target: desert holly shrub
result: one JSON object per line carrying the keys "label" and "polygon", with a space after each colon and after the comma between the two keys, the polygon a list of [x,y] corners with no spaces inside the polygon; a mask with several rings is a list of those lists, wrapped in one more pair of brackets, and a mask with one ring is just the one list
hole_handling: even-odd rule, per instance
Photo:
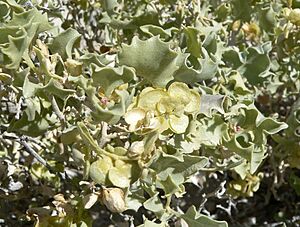
{"label": "desert holly shrub", "polygon": [[[48,0],[33,1],[1,0],[0,5],[0,175],[0,223],[5,226],[20,225],[51,226],[107,226],[111,223],[135,226],[216,226],[262,224],[295,224],[298,220],[299,204],[295,203],[300,193],[300,152],[299,49],[300,13],[298,1],[262,0],[205,1],[143,0],[56,1]],[[263,218],[252,210],[267,207],[273,200],[281,204],[272,213]]]}

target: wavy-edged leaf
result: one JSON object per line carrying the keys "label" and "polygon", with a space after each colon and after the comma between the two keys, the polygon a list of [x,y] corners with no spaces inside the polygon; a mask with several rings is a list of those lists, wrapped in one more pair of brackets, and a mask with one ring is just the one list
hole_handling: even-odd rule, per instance
{"label": "wavy-edged leaf", "polygon": [[234,71],[231,72],[229,76],[228,74],[228,83],[233,85],[233,92],[237,94],[243,95],[251,93],[251,92],[246,86],[242,77],[239,72],[234,70]]}
{"label": "wavy-edged leaf", "polygon": [[176,64],[178,53],[170,49],[170,43],[166,43],[160,40],[158,36],[156,36],[144,41],[140,40],[136,37],[133,38],[131,45],[123,45],[121,51],[118,55],[119,63],[121,65],[126,65],[135,68],[137,75],[142,77],[150,83],[155,87],[165,87],[167,83],[173,80],[173,73],[179,68]]}
{"label": "wavy-edged leaf", "polygon": [[130,103],[132,98],[127,91],[123,90],[115,90],[116,94],[120,97],[120,102],[116,104],[109,108],[103,108],[99,103],[99,99],[95,96],[91,96],[90,99],[91,99],[93,112],[91,113],[94,119],[94,120],[99,122],[104,121],[110,124],[114,124],[119,121],[120,118],[125,115],[126,110]]}
{"label": "wavy-edged leaf", "polygon": [[27,114],[23,114],[20,120],[13,120],[10,124],[8,131],[12,131],[21,133],[22,134],[30,136],[35,137],[39,136],[45,133],[50,127],[54,125],[57,121],[56,115],[54,114],[51,115],[46,113],[42,113],[42,115],[35,115],[35,119],[33,121],[29,121]]}
{"label": "wavy-edged leaf", "polygon": [[127,196],[126,197],[126,202],[128,209],[133,210],[134,210],[136,213],[141,206],[142,206],[146,199],[145,200],[144,194],[144,190],[140,187],[136,187],[138,188],[131,188],[128,192]]}
{"label": "wavy-edged leaf", "polygon": [[49,24],[47,14],[43,14],[35,8],[28,11],[17,13],[14,12],[11,20],[4,26],[0,28],[1,37],[0,38],[0,51],[6,55],[5,63],[7,68],[12,69],[16,69],[19,65],[23,58],[29,58],[28,53],[29,47],[33,40],[39,33],[50,29],[53,27]]}
{"label": "wavy-edged leaf", "polygon": [[253,135],[249,133],[240,133],[234,135],[231,140],[225,142],[224,144],[229,150],[238,154],[242,157],[251,162],[251,155],[254,150]]}
{"label": "wavy-edged leaf", "polygon": [[49,44],[49,48],[53,54],[56,53],[58,53],[63,59],[72,58],[72,50],[74,45],[81,35],[74,29],[70,28],[67,29],[55,37],[54,38],[51,44]]}
{"label": "wavy-edged leaf", "polygon": [[174,156],[165,154],[161,154],[158,159],[154,162],[152,164],[150,167],[152,169],[156,172],[159,179],[165,181],[169,175],[170,176],[172,177],[174,183],[178,185],[184,183],[186,179],[195,173],[202,168],[207,165],[208,161],[209,160],[205,157],[188,155],[183,155],[181,160]]}
{"label": "wavy-edged leaf", "polygon": [[250,83],[254,85],[262,82],[267,74],[269,69],[270,69],[270,60],[268,54],[271,51],[272,47],[270,42],[267,42],[263,44],[262,43],[261,47],[249,47],[247,50],[247,56],[245,61],[243,65],[238,68],[238,70],[241,74],[245,76],[249,82]]}
{"label": "wavy-edged leaf", "polygon": [[183,82],[190,84],[213,78],[216,75],[218,67],[218,64],[216,60],[213,56],[210,57],[206,50],[203,47],[202,50],[203,57],[193,60],[195,61],[197,65],[193,67],[193,64],[188,62],[189,55],[185,54],[181,54],[177,62],[179,69],[175,72],[174,76],[175,80]]}
{"label": "wavy-edged leaf", "polygon": [[197,212],[195,207],[193,206],[189,208],[186,213],[180,216],[180,217],[186,221],[189,227],[228,227],[228,226],[227,222],[223,221],[217,221],[207,216],[201,214]]}
{"label": "wavy-edged leaf", "polygon": [[150,24],[146,25],[144,25],[139,28],[144,32],[144,33],[149,35],[150,36],[160,36],[160,38],[164,39],[168,39],[172,37],[172,32],[176,32],[179,30],[177,29],[178,28],[172,27],[168,29],[164,29],[158,26]]}
{"label": "wavy-edged leaf", "polygon": [[111,158],[105,156],[102,158],[100,158],[96,161],[92,163],[89,170],[89,174],[93,181],[99,184],[107,184],[108,182],[108,173],[111,168],[113,168],[113,163],[111,159]]}
{"label": "wavy-edged leaf", "polygon": [[87,146],[91,146],[93,148],[98,147],[98,145],[89,132],[88,128],[87,128],[83,122],[78,122],[77,125],[78,130],[80,134],[80,135],[84,142]]}
{"label": "wavy-edged leaf", "polygon": [[28,46],[28,41],[27,32],[23,29],[21,27],[19,34],[21,35],[17,37],[8,36],[8,43],[3,44],[2,47],[0,45],[0,50],[5,56],[6,54],[6,58],[4,58],[4,63],[8,69],[16,69],[18,68],[21,61],[22,61],[23,55]]}
{"label": "wavy-edged leaf", "polygon": [[222,95],[211,95],[205,94],[201,96],[200,103],[200,113],[201,113],[209,117],[212,117],[212,114],[213,110],[223,114],[224,113],[224,109],[223,107],[226,96]]}
{"label": "wavy-edged leaf", "polygon": [[29,98],[35,96],[36,92],[42,87],[42,84],[38,84],[31,82],[28,76],[28,73],[25,77],[23,85],[23,95],[25,98]]}
{"label": "wavy-edged leaf", "polygon": [[168,196],[174,194],[180,190],[181,189],[178,184],[176,184],[172,178],[172,176],[168,176],[166,180],[157,180],[156,182],[161,186],[165,193],[165,196]]}
{"label": "wavy-edged leaf", "polygon": [[212,118],[213,119],[202,119],[198,121],[196,120],[191,121],[190,125],[187,131],[188,138],[190,139],[194,146],[199,147],[202,145],[209,146],[216,146],[221,144],[223,139],[229,137],[228,130],[228,124],[224,121],[220,115],[215,114]]}
{"label": "wavy-edged leaf", "polygon": [[193,27],[188,27],[183,30],[183,31],[185,35],[187,40],[186,45],[187,43],[187,51],[193,55],[194,57],[199,58],[202,56],[203,56],[202,48],[202,44],[199,35],[199,30]]}
{"label": "wavy-edged leaf", "polygon": [[266,42],[259,46],[253,47],[248,47],[244,53],[239,51],[237,48],[232,48],[226,51],[224,55],[224,59],[227,64],[232,66],[233,68],[238,70],[242,76],[245,76],[250,84],[255,85],[260,84],[265,81],[267,76],[272,75],[269,71],[271,64],[270,59],[268,55],[272,48],[271,42]]}
{"label": "wavy-edged leaf", "polygon": [[[38,24],[37,33],[39,33],[48,30],[52,28],[51,24],[49,23],[47,14],[43,14],[35,8],[30,9],[21,13],[14,13],[13,15],[13,19],[6,25],[9,27],[16,27],[23,26],[27,29],[25,30],[30,30],[29,25]],[[30,37],[32,37],[35,35],[33,34],[29,34]]]}
{"label": "wavy-edged leaf", "polygon": [[9,15],[10,11],[9,5],[8,4],[4,2],[0,2],[0,18],[1,18],[0,20],[2,20],[3,17],[3,19],[5,18]]}
{"label": "wavy-edged leaf", "polygon": [[83,62],[84,66],[88,67],[92,65],[93,64],[98,66],[99,67],[104,67],[110,63],[114,62],[113,61],[113,59],[109,59],[109,57],[106,53],[104,54],[91,53],[87,53],[83,55],[78,59],[82,62]]}
{"label": "wavy-edged leaf", "polygon": [[54,79],[50,79],[50,81],[44,86],[36,89],[38,90],[35,91],[40,92],[51,94],[58,97],[63,100],[64,100],[70,95],[75,93],[76,91],[71,89],[67,89],[63,87],[63,85],[59,81]]}
{"label": "wavy-edged leaf", "polygon": [[[249,170],[251,174],[255,173],[255,172],[265,157],[266,149],[263,145],[255,145],[253,141],[253,137],[254,136],[249,133],[242,133],[238,134],[235,134],[231,140],[229,141],[224,141],[224,145],[228,150],[233,152],[239,155],[247,160],[249,164]],[[257,135],[261,137],[261,134]]]}
{"label": "wavy-edged leaf", "polygon": [[114,89],[123,84],[127,83],[133,79],[135,75],[134,69],[124,66],[118,68],[106,67],[101,68],[96,66],[93,69],[92,77],[94,86],[100,86],[104,89],[105,93],[106,96],[110,96]]}
{"label": "wavy-edged leaf", "polygon": [[26,10],[14,0],[5,0],[10,7],[15,11],[19,13],[23,12]]}
{"label": "wavy-edged leaf", "polygon": [[126,165],[122,166],[124,167],[114,167],[109,170],[108,177],[110,181],[111,181],[114,186],[122,188],[126,188],[130,186],[131,171],[130,166]]}
{"label": "wavy-edged leaf", "polygon": [[244,119],[245,120],[241,121],[240,125],[245,128],[251,127],[255,127],[255,129],[262,131],[267,134],[274,134],[288,127],[288,125],[282,122],[279,122],[272,118],[268,117],[264,117],[262,113],[260,113],[254,105],[255,104],[251,104],[247,109],[244,109]]}
{"label": "wavy-edged leaf", "polygon": [[160,214],[161,216],[164,211],[164,208],[162,203],[159,197],[158,198],[158,193],[156,194],[144,202],[143,205],[146,209],[151,211],[159,215]]}
{"label": "wavy-edged leaf", "polygon": [[41,113],[41,105],[40,101],[38,97],[33,97],[35,98],[29,98],[25,99],[26,106],[27,106],[25,111],[28,117],[28,121],[33,121],[35,119],[36,115],[36,113],[39,114]]}

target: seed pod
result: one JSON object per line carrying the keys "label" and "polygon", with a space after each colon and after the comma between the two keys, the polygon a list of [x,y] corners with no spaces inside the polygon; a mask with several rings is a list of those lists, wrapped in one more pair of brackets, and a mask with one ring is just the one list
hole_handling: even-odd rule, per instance
{"label": "seed pod", "polygon": [[112,212],[120,213],[126,210],[125,197],[124,193],[121,189],[117,188],[104,188],[102,194],[102,201],[105,206]]}

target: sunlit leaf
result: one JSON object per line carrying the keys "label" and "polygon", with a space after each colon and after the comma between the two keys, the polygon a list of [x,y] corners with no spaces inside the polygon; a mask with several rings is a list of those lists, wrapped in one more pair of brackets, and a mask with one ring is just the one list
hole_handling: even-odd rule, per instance
{"label": "sunlit leaf", "polygon": [[113,168],[113,164],[111,159],[108,157],[104,157],[92,163],[90,167],[89,174],[93,181],[100,184],[106,184],[107,182],[108,173],[111,168]]}
{"label": "sunlit leaf", "polygon": [[80,35],[75,29],[70,28],[56,36],[53,41],[49,46],[49,50],[50,49],[52,53],[59,53],[59,54],[63,59],[72,58],[72,49],[77,40],[79,39]]}
{"label": "sunlit leaf", "polygon": [[198,213],[196,210],[197,209],[193,206],[188,209],[188,210],[185,214],[180,217],[185,220],[189,226],[190,227],[226,227],[228,226],[226,222],[224,221],[216,221],[209,217]]}
{"label": "sunlit leaf", "polygon": [[[131,45],[123,45],[121,51],[118,56],[120,65],[126,65],[135,68],[137,75],[145,79],[155,87],[163,87],[167,85],[173,78],[173,74],[178,68],[176,64],[176,61],[178,54],[174,51],[170,49],[170,44],[163,42],[156,36],[145,41],[139,40],[137,37],[133,38]],[[147,52],[147,55],[143,54]]]}

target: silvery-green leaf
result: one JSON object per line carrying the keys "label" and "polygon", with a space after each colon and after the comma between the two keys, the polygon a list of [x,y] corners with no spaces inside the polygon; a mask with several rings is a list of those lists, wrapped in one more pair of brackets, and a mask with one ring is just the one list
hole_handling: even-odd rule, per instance
{"label": "silvery-green leaf", "polygon": [[212,116],[212,112],[213,110],[217,111],[221,113],[224,113],[223,102],[224,104],[225,96],[221,95],[211,95],[205,94],[201,96],[200,103],[200,113],[202,113],[207,116],[210,117]]}
{"label": "silvery-green leaf", "polygon": [[196,28],[192,27],[188,27],[184,29],[184,33],[186,37],[187,41],[187,51],[193,55],[194,57],[199,58],[203,55],[202,50],[202,44],[200,40],[199,34],[200,32]]}
{"label": "silvery-green leaf", "polygon": [[[178,56],[176,52],[170,49],[170,43],[166,43],[160,40],[159,37],[155,36],[145,41],[140,40],[136,37],[133,38],[131,45],[123,45],[121,51],[118,55],[119,63],[121,65],[126,65],[135,68],[137,76],[139,76],[145,79],[155,87],[165,87],[167,83],[173,80],[173,73],[179,68],[176,64],[176,60]],[[143,53],[147,53],[146,55]]]}
{"label": "silvery-green leaf", "polygon": [[91,53],[87,53],[83,55],[78,59],[82,62],[83,62],[84,66],[88,67],[92,65],[93,64],[98,66],[99,67],[103,67],[113,62],[113,60],[108,58],[107,54],[101,54]]}
{"label": "silvery-green leaf", "polygon": [[249,83],[253,85],[261,84],[271,73],[269,71],[271,64],[270,59],[268,55],[272,48],[271,43],[267,42],[259,46],[255,47],[251,47],[247,48],[245,52],[241,52],[236,48],[232,48],[227,50],[224,55],[224,59],[226,63],[239,71],[241,75],[246,77]]}
{"label": "silvery-green leaf", "polygon": [[29,98],[25,99],[25,104],[26,102],[27,107],[25,111],[28,117],[28,121],[33,121],[35,119],[36,113],[39,114],[41,113],[41,104],[39,98],[35,97],[33,98]]}
{"label": "silvery-green leaf", "polygon": [[100,87],[104,89],[106,95],[108,96],[112,93],[114,89],[123,84],[127,83],[133,79],[135,75],[134,69],[124,66],[118,68],[106,67],[101,68],[96,66],[94,66],[92,75],[93,83],[96,86],[102,86]]}
{"label": "silvery-green leaf", "polygon": [[59,53],[59,54],[63,59],[72,58],[72,49],[74,45],[81,35],[74,29],[70,28],[68,28],[68,29],[61,33],[53,39],[52,43],[49,45],[49,49],[50,49],[52,53]]}
{"label": "silvery-green leaf", "polygon": [[0,2],[0,18],[4,18],[7,17],[10,11],[9,5],[8,4],[4,2]]}
{"label": "silvery-green leaf", "polygon": [[106,184],[107,182],[108,177],[108,173],[111,168],[113,168],[113,164],[112,160],[108,157],[102,157],[104,158],[100,158],[96,161],[92,163],[90,167],[89,174],[93,181],[100,184]]}
{"label": "silvery-green leaf", "polygon": [[76,92],[74,91],[76,90],[68,89],[64,88],[64,87],[59,81],[54,79],[50,79],[50,80],[45,86],[37,88],[36,91],[38,92],[42,92],[47,94],[51,94],[58,97],[63,100],[64,100],[70,95]]}
{"label": "silvery-green leaf", "polygon": [[168,176],[172,177],[174,183],[178,185],[184,183],[186,179],[187,179],[195,173],[202,168],[207,165],[208,161],[209,160],[205,157],[188,155],[183,155],[183,159],[184,160],[180,161],[174,156],[161,154],[155,162],[154,161],[150,167],[152,169],[156,172],[158,177],[162,180],[166,180]]}
{"label": "silvery-green leaf", "polygon": [[174,194],[180,190],[180,187],[175,183],[177,182],[174,182],[171,176],[168,176],[166,180],[159,180],[158,178],[157,183],[160,187],[161,186],[165,193],[165,196],[168,196]]}
{"label": "silvery-green leaf", "polygon": [[221,144],[223,139],[229,137],[228,130],[228,124],[219,116],[221,115],[214,115],[212,119],[202,119],[198,121],[197,120],[191,121],[190,125],[187,131],[188,137],[194,145],[194,146],[199,147],[202,145],[211,146],[216,146]]}
{"label": "silvery-green leaf", "polygon": [[93,116],[94,120],[99,122],[104,121],[111,124],[114,124],[119,121],[121,117],[125,114],[126,110],[126,109],[129,105],[132,97],[130,95],[126,90],[115,90],[116,94],[120,96],[120,102],[109,108],[105,108],[101,107],[99,98],[95,96],[95,95],[94,91],[89,97],[91,101],[92,105],[93,112],[90,114]]}
{"label": "silvery-green leaf", "polygon": [[149,24],[148,25],[144,25],[139,28],[142,30],[142,31],[150,36],[155,36],[159,35],[161,37],[159,38],[167,39],[171,37],[172,36],[172,32],[176,31],[177,33],[178,29],[174,27],[168,29],[164,29],[158,26]]}
{"label": "silvery-green leaf", "polygon": [[129,165],[125,165],[121,167],[114,167],[109,170],[108,177],[114,186],[122,188],[125,188],[130,186],[131,176],[131,168]]}
{"label": "silvery-green leaf", "polygon": [[49,115],[51,114],[45,114],[45,116],[40,116],[36,115],[34,120],[33,121],[29,121],[27,115],[23,114],[20,120],[14,120],[10,123],[9,130],[10,131],[14,131],[22,133],[25,135],[36,137],[46,132],[52,126],[53,126],[57,119],[55,114]]}
{"label": "silvery-green leaf", "polygon": [[211,218],[202,214],[199,214],[194,206],[191,206],[185,214],[180,217],[185,220],[189,226],[190,227],[228,227],[228,226],[227,222],[223,221],[218,221],[214,220]]}
{"label": "silvery-green leaf", "polygon": [[146,200],[144,196],[144,190],[140,187],[139,186],[135,189],[130,189],[126,197],[126,202],[128,209],[133,210],[136,212],[137,212],[140,207],[144,205],[143,204],[145,201]]}
{"label": "silvery-green leaf", "polygon": [[143,205],[146,209],[151,211],[159,215],[162,215],[164,211],[164,208],[162,203],[159,197],[158,198],[158,194],[157,194],[153,196],[144,202]]}
{"label": "silvery-green leaf", "polygon": [[[12,69],[17,69],[23,58],[28,60],[29,56],[28,55],[29,48],[35,37],[41,32],[48,30],[52,27],[48,21],[47,15],[40,12],[35,8],[29,10],[24,12],[23,9],[21,12],[17,13],[14,12],[11,20],[4,26],[0,26],[0,33],[2,34],[0,38],[0,52],[1,52],[8,57],[5,60],[6,67]],[[10,2],[7,3],[10,4]]]}
{"label": "silvery-green leaf", "polygon": [[205,80],[213,78],[216,74],[217,72],[217,64],[216,60],[212,55],[211,57],[203,47],[202,49],[203,57],[195,59],[196,65],[197,66],[193,66],[193,64],[189,62],[188,57],[189,59],[189,55],[185,54],[183,54],[179,55],[178,59],[177,64],[180,68],[175,72],[174,76],[175,80],[191,84]]}

